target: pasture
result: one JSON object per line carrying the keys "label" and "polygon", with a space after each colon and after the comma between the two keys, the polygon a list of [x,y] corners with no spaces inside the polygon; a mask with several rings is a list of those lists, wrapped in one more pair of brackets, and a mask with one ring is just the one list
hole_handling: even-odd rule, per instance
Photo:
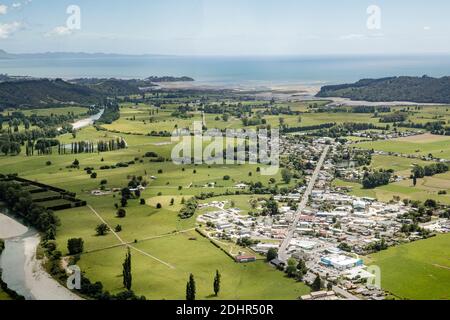
{"label": "pasture", "polygon": [[381,284],[383,289],[387,290],[395,296],[402,299],[427,300],[446,300],[450,299],[450,292],[447,285],[450,281],[450,234],[443,234],[430,239],[417,241],[412,243],[397,246],[389,249],[369,256],[365,258],[366,265],[378,265],[381,269]]}
{"label": "pasture", "polygon": [[369,150],[373,149],[375,150],[393,153],[398,153],[406,155],[425,156],[431,154],[435,157],[450,160],[450,136],[436,136],[429,134],[424,135],[419,135],[406,138],[369,142],[365,142],[356,144],[355,147]]}
{"label": "pasture", "polygon": [[[190,272],[194,273],[197,281],[199,299],[211,299],[214,272],[219,269],[223,277],[222,293],[218,299],[295,299],[309,291],[308,287],[284,276],[263,261],[247,264],[238,264],[195,231],[195,220],[200,210],[192,218],[183,220],[178,217],[182,199],[208,192],[222,194],[228,191],[234,192],[236,183],[261,181],[266,186],[272,176],[261,176],[256,165],[176,165],[171,162],[154,163],[142,155],[151,150],[164,157],[169,157],[173,144],[166,138],[99,131],[92,127],[79,130],[75,138],[69,133],[58,138],[64,143],[87,140],[92,141],[122,137],[128,142],[128,148],[111,152],[61,155],[55,154],[27,157],[22,154],[15,157],[0,157],[3,173],[18,173],[25,178],[60,187],[77,193],[77,197],[87,201],[91,207],[82,207],[55,212],[61,222],[57,234],[58,248],[67,255],[67,239],[80,237],[84,239],[85,251],[78,264],[92,281],[102,281],[106,289],[114,293],[122,290],[121,272],[125,249],[122,243],[111,232],[104,236],[96,236],[95,227],[102,222],[93,210],[101,216],[111,228],[121,224],[123,230],[118,234],[122,241],[133,244],[133,267],[134,291],[151,299],[184,299],[185,285]],[[120,194],[112,192],[100,196],[92,195],[91,191],[100,189],[100,181],[106,180],[106,189],[125,187],[132,176],[141,176],[149,183],[141,196],[147,203],[141,206],[138,199],[130,199],[126,208],[126,218],[117,218],[114,203],[120,204]],[[253,196],[214,197],[203,202],[229,199],[246,214],[251,208],[249,201]],[[127,167],[105,170],[99,167],[129,161],[135,162]],[[98,176],[94,180],[84,170],[87,166],[93,168]],[[80,161],[80,169],[68,168],[76,158]],[[153,256],[172,265],[174,270],[149,257]],[[284,186],[279,173],[274,177],[279,188]],[[155,208],[158,203],[163,204],[161,209]],[[229,176],[230,180],[224,180],[224,176]],[[173,197],[174,205],[169,204]]]}

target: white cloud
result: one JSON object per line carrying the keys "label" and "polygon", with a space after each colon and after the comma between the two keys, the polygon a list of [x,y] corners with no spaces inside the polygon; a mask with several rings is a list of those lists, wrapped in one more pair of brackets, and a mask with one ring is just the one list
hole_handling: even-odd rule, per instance
{"label": "white cloud", "polygon": [[339,38],[342,40],[361,40],[366,38],[367,37],[363,34],[347,34],[349,35],[344,35]]}
{"label": "white cloud", "polygon": [[19,10],[24,7],[31,3],[33,1],[31,0],[25,0],[21,2],[16,2],[12,3],[11,7],[14,9],[18,9]]}
{"label": "white cloud", "polygon": [[7,14],[8,8],[8,6],[1,4],[0,5],[0,15],[3,15]]}
{"label": "white cloud", "polygon": [[17,31],[23,27],[23,24],[19,22],[15,21],[10,23],[0,24],[0,39],[6,39],[8,38]]}
{"label": "white cloud", "polygon": [[431,30],[431,27],[430,26],[426,26],[423,28],[426,32],[427,31]]}
{"label": "white cloud", "polygon": [[49,32],[44,35],[48,37],[55,36],[64,36],[71,35],[73,31],[66,26],[58,26]]}

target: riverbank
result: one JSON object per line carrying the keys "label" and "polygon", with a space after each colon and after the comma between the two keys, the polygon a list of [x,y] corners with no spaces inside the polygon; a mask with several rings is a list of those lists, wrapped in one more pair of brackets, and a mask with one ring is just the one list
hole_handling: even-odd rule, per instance
{"label": "riverbank", "polygon": [[[78,130],[89,126],[94,124],[95,122],[96,121],[100,119],[104,112],[104,109],[98,113],[87,118],[83,119],[81,119],[71,124],[73,130]],[[62,127],[61,127],[57,129],[59,130],[57,131],[62,131]]]}
{"label": "riverbank", "polygon": [[0,239],[4,239],[4,240],[22,235],[28,231],[28,228],[24,226],[8,216],[4,215],[5,214],[0,214]]}
{"label": "riverbank", "polygon": [[[0,224],[2,227],[0,230],[0,238],[5,238],[5,249],[0,258],[0,267],[3,271],[2,280],[9,285],[7,286],[12,290],[23,296],[28,300],[82,300],[82,299],[60,284],[49,275],[44,269],[42,265],[42,261],[37,258],[36,251],[40,242],[40,236],[38,232],[31,228],[27,228],[12,218],[0,213]],[[7,227],[3,227],[3,222],[5,222]]]}

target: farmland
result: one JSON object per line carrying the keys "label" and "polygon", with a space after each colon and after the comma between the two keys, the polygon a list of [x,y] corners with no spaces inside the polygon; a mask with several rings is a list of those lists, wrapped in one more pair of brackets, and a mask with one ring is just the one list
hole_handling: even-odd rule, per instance
{"label": "farmland", "polygon": [[[302,168],[285,183],[281,171],[272,176],[264,176],[259,172],[264,165],[243,164],[235,165],[227,164],[201,165],[187,164],[177,165],[171,161],[173,147],[178,143],[169,136],[172,131],[186,128],[192,130],[194,121],[206,121],[202,124],[208,128],[229,129],[243,129],[245,116],[258,118],[260,125],[248,125],[245,129],[261,127],[306,127],[332,123],[367,123],[384,127],[376,131],[382,135],[386,124],[380,124],[379,116],[369,113],[320,112],[312,104],[325,105],[318,102],[271,102],[260,100],[239,102],[242,106],[254,108],[241,115],[239,108],[229,97],[222,99],[216,97],[209,102],[214,106],[230,104],[235,113],[224,119],[224,113],[202,113],[200,105],[194,98],[158,99],[151,95],[153,102],[121,102],[118,110],[120,118],[110,123],[102,123],[57,136],[60,145],[70,145],[85,141],[93,142],[123,139],[127,148],[105,152],[58,154],[56,146],[48,154],[28,156],[22,154],[0,157],[1,174],[19,173],[20,177],[72,191],[89,205],[55,212],[60,221],[55,242],[64,257],[70,254],[66,243],[73,238],[83,238],[84,250],[77,264],[91,281],[100,281],[106,290],[113,294],[123,292],[122,263],[129,245],[132,253],[133,291],[150,299],[184,299],[186,283],[190,273],[195,274],[198,299],[295,299],[310,292],[310,288],[302,282],[290,278],[267,263],[265,257],[229,239],[212,240],[199,233],[198,226],[204,232],[206,226],[195,223],[198,216],[215,210],[214,208],[198,209],[189,219],[181,219],[179,213],[187,200],[198,196],[200,204],[225,201],[224,211],[238,207],[240,216],[259,215],[263,212],[258,206],[271,197],[270,193],[256,194],[249,190],[249,185],[259,183],[263,186],[287,193],[304,184],[306,166]],[[444,204],[450,204],[449,172],[419,179],[413,188],[411,179],[407,179],[370,190],[362,189],[361,184],[335,179],[334,186],[350,186],[352,194],[363,197],[372,197],[388,203],[395,197],[419,200],[435,199]],[[351,147],[426,156],[430,153],[437,157],[449,153],[447,137],[427,134],[405,138],[358,143],[359,137],[347,136],[353,143]],[[408,177],[414,164],[425,165],[430,161],[384,154],[374,154],[369,167],[374,170],[392,169],[395,175]],[[121,191],[134,180],[145,186],[137,195],[133,193],[124,206],[125,217],[118,217],[118,210],[121,206]],[[58,193],[50,191],[32,194],[32,200],[48,207],[64,204],[66,199],[53,199]],[[213,296],[212,283],[216,269],[222,274],[222,290],[218,297]],[[257,262],[243,264],[237,263],[227,254],[242,254],[255,255]],[[101,236],[96,233],[96,227],[103,222],[114,231]],[[429,118],[430,108],[427,112],[420,110],[413,114],[418,122]],[[27,111],[49,116],[53,108]],[[288,114],[272,114],[271,109],[284,110]],[[68,107],[54,110],[63,114],[71,111]],[[265,243],[277,243],[281,240],[268,237]],[[82,114],[86,109],[73,107],[75,114]],[[282,154],[283,161],[289,161],[289,154]],[[235,185],[243,183],[247,186],[241,189]],[[26,186],[26,191],[33,191],[33,186]],[[374,255],[376,263],[383,260]],[[445,190],[448,194],[438,194]]]}
{"label": "farmland", "polygon": [[394,139],[394,140],[383,141],[367,142],[356,144],[356,147],[364,149],[371,149],[394,153],[400,153],[406,155],[427,156],[431,154],[436,157],[446,159],[450,159],[450,137],[427,135],[420,135],[414,137]]}
{"label": "farmland", "polygon": [[376,265],[381,268],[381,281],[382,287],[390,292],[396,297],[404,299],[425,300],[446,300],[450,299],[450,293],[448,289],[448,284],[450,280],[450,272],[449,253],[448,249],[450,238],[450,234],[446,234],[429,239],[398,246],[370,256],[366,259],[366,263]]}

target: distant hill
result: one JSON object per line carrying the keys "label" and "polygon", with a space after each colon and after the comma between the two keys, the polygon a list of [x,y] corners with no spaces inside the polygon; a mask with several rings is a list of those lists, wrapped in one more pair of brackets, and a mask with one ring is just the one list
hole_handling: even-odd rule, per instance
{"label": "distant hill", "polygon": [[147,80],[133,79],[128,80],[116,79],[113,78],[109,79],[85,78],[80,79],[75,79],[68,81],[72,83],[79,85],[85,86],[102,94],[110,96],[122,96],[134,94],[138,94],[143,91],[141,89],[155,86],[156,85]]}
{"label": "distant hill", "polygon": [[375,102],[380,101],[390,102],[393,101],[405,101],[423,103],[450,103],[450,77],[435,78],[425,76],[421,77],[393,77],[377,79],[364,79],[352,84],[347,84],[326,86],[322,87],[320,91],[316,96],[319,97],[339,97],[348,98],[354,100],[359,100]]}
{"label": "distant hill", "polygon": [[99,104],[105,97],[124,96],[135,94],[139,94],[146,90],[158,86],[154,83],[162,82],[185,81],[193,81],[193,79],[188,77],[150,77],[146,79],[135,79],[125,80],[112,78],[108,79],[87,78],[75,79],[67,81],[59,79],[38,79],[19,77],[12,77],[0,74],[0,110],[7,108],[41,108],[51,106],[59,106],[73,103],[84,105]]}
{"label": "distant hill", "polygon": [[129,57],[159,57],[162,55],[153,55],[149,54],[139,55],[119,54],[109,53],[96,53],[74,52],[55,52],[33,53],[9,53],[4,50],[0,50],[0,60],[11,59],[59,59],[68,58],[73,59],[77,58],[81,59],[86,58],[86,59],[99,58],[106,58]]}
{"label": "distant hill", "polygon": [[186,76],[180,77],[165,76],[159,77],[153,76],[146,79],[147,80],[154,83],[173,82],[188,82],[195,81],[193,78],[187,77]]}
{"label": "distant hill", "polygon": [[55,106],[69,104],[73,103],[85,105],[97,104],[106,96],[102,93],[88,87],[66,82],[60,79],[53,80],[43,79],[38,80],[26,80],[10,82],[4,82],[0,83],[0,110],[11,107],[17,108],[40,107]]}

